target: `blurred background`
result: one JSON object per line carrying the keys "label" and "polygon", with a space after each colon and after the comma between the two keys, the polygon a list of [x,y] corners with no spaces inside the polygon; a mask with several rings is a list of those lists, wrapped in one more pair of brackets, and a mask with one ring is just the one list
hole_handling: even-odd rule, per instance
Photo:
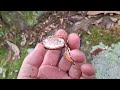
{"label": "blurred background", "polygon": [[93,64],[95,67],[97,72],[96,73],[96,78],[101,79],[120,79],[120,75],[119,70],[120,72],[120,11],[0,11],[0,79],[16,79],[20,68],[23,61],[26,55],[27,55],[33,50],[37,43],[41,42],[44,38],[50,35],[53,35],[57,30],[62,29],[69,33],[78,33],[81,39],[81,44],[80,48],[86,55],[89,63]]}

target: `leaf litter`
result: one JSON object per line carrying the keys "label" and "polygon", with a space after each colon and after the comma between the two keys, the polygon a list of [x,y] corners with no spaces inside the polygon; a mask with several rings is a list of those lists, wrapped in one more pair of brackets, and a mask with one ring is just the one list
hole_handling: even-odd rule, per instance
{"label": "leaf litter", "polygon": [[[17,31],[19,33],[21,40],[20,45],[17,42],[17,45],[9,41],[8,40],[8,39],[12,39],[16,37],[15,36],[12,32],[7,33],[5,38],[5,36],[4,35],[4,39],[8,41],[7,42],[10,48],[8,51],[9,53],[9,59],[7,60],[10,60],[11,55],[11,51],[15,52],[14,53],[14,57],[13,55],[12,59],[19,59],[20,57],[20,49],[19,48],[23,47],[28,45],[29,46],[32,48],[34,48],[35,47],[37,43],[41,42],[44,38],[50,35],[53,35],[56,30],[62,29],[66,30],[66,32],[70,33],[74,32],[79,33],[83,31],[87,33],[87,34],[91,34],[90,29],[92,26],[96,26],[102,28],[108,29],[112,29],[116,23],[117,24],[120,25],[120,20],[114,16],[116,15],[120,15],[120,11],[51,11],[47,11],[47,13],[39,17],[38,18],[38,23],[32,26],[33,27],[28,27],[28,26],[25,21],[17,20],[16,19],[16,23],[19,21],[20,24],[17,25],[21,28],[19,29],[21,30]],[[28,50],[29,54],[33,49]],[[18,46],[21,46],[21,47],[18,48]]]}

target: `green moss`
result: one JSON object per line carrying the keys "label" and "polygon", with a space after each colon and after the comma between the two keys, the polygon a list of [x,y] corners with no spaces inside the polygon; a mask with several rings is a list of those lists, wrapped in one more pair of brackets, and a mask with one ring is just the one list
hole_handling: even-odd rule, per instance
{"label": "green moss", "polygon": [[8,52],[6,48],[3,46],[1,46],[0,49],[0,60],[5,59],[7,59],[7,55],[9,55],[5,52]]}
{"label": "green moss", "polygon": [[93,34],[87,35],[85,33],[84,37],[85,41],[89,41],[92,47],[93,46],[99,44],[99,42],[103,42],[104,44],[109,46],[113,43],[118,43],[116,42],[120,41],[120,29],[116,28],[118,29],[108,30],[107,30],[99,28],[94,27],[89,31]]}

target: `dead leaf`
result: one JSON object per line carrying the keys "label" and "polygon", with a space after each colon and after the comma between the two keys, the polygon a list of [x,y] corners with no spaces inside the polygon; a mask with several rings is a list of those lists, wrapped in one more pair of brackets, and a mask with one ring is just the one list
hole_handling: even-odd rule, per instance
{"label": "dead leaf", "polygon": [[14,53],[13,60],[16,59],[20,59],[20,51],[17,45],[14,44],[7,40],[5,40]]}
{"label": "dead leaf", "polygon": [[77,22],[73,25],[72,30],[76,32],[79,30],[81,30],[87,32],[89,34],[91,33],[88,31],[90,26],[92,25],[95,20],[95,18],[92,18],[88,19],[85,18],[81,20],[82,21]]}
{"label": "dead leaf", "polygon": [[26,44],[27,40],[26,41],[26,36],[27,35],[23,34],[21,36],[22,39],[21,46],[24,46]]}
{"label": "dead leaf", "polygon": [[99,48],[98,48],[93,51],[91,53],[92,56],[96,56],[97,55],[105,49]]}
{"label": "dead leaf", "polygon": [[113,28],[114,24],[114,23],[110,18],[109,16],[104,16],[100,24],[99,25],[99,26],[104,28],[109,29]]}
{"label": "dead leaf", "polygon": [[96,15],[104,13],[102,14],[120,14],[120,11],[89,11],[88,10],[87,15],[93,16]]}
{"label": "dead leaf", "polygon": [[89,11],[88,10],[87,15],[92,16],[97,15],[105,12],[103,11]]}
{"label": "dead leaf", "polygon": [[98,24],[102,22],[103,17],[101,18],[100,18],[94,22],[92,23],[95,24],[97,27]]}
{"label": "dead leaf", "polygon": [[64,20],[62,17],[60,20],[60,24],[62,24]]}
{"label": "dead leaf", "polygon": [[74,16],[68,17],[68,20],[74,23],[79,21],[83,19],[83,16],[80,16],[76,15]]}
{"label": "dead leaf", "polygon": [[113,22],[117,22],[118,19],[114,17],[109,17]]}
{"label": "dead leaf", "polygon": [[120,11],[104,11],[104,14],[118,14],[119,16],[120,12]]}

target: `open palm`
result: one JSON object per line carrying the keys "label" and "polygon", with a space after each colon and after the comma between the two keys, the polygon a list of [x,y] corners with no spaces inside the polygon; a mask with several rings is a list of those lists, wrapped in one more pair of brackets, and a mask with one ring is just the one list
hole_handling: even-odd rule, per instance
{"label": "open palm", "polygon": [[61,56],[62,50],[45,50],[44,46],[40,43],[35,47],[34,51],[29,54],[25,59],[21,67],[20,71],[18,75],[18,79],[94,79],[95,77],[95,71],[92,65],[91,64],[87,64],[86,58],[84,54],[84,53],[79,50],[80,44],[80,39],[78,35],[74,33],[69,35],[63,30],[58,30],[55,35],[61,35],[66,40],[68,40],[68,44],[71,49],[70,54],[72,58],[75,62],[75,65],[72,64],[63,57],[65,56]]}

